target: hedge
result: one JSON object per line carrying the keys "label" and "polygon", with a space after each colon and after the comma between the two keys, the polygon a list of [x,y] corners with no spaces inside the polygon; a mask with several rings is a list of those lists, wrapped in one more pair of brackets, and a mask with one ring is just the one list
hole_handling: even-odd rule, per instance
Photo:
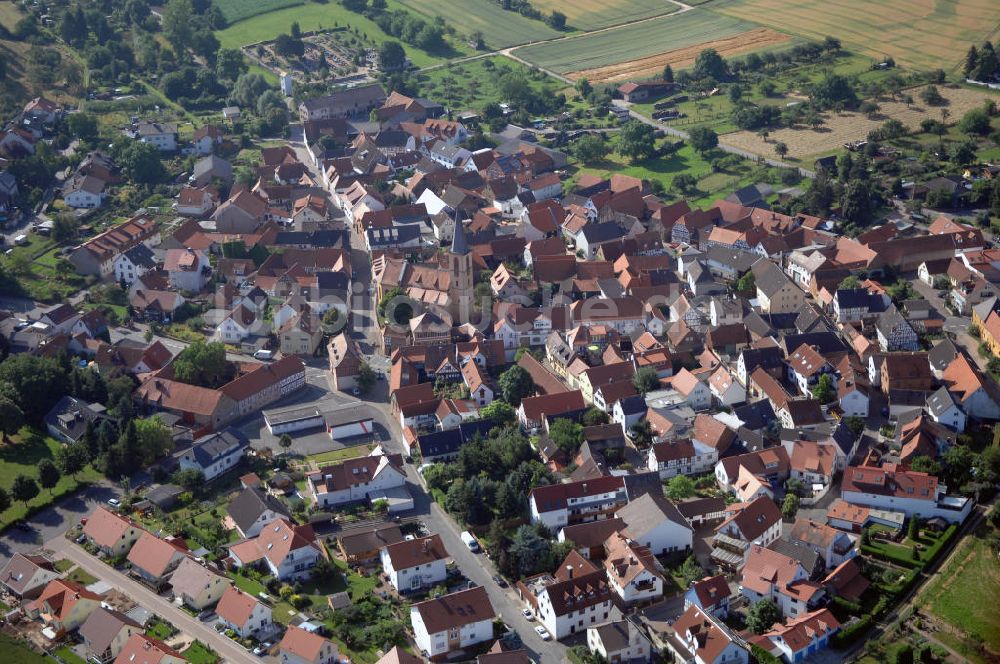
{"label": "hedge", "polygon": [[862,553],[891,562],[910,569],[921,566],[921,563],[912,559],[912,554],[903,555],[899,555],[892,551],[878,546],[868,545],[862,545],[861,549]]}
{"label": "hedge", "polygon": [[845,599],[839,596],[835,596],[832,601],[832,604],[841,609],[848,615],[860,616],[863,612],[863,607],[859,604]]}
{"label": "hedge", "polygon": [[943,549],[956,535],[958,531],[958,526],[952,523],[942,534],[933,545],[927,548],[922,557],[926,565],[934,561]]}
{"label": "hedge", "polygon": [[842,648],[856,641],[860,638],[865,635],[872,625],[874,620],[871,614],[866,614],[853,624],[837,632],[831,639],[831,645],[836,648]]}

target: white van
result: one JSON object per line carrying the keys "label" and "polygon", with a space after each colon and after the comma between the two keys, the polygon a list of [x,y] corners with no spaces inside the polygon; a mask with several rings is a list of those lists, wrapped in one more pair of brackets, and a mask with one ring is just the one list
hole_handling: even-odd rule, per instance
{"label": "white van", "polygon": [[273,359],[274,353],[273,351],[264,349],[260,349],[255,352],[253,356],[255,359],[262,360],[269,360]]}
{"label": "white van", "polygon": [[14,242],[17,246],[21,246],[27,244],[29,238],[24,234],[20,234],[15,237]]}
{"label": "white van", "polygon": [[463,531],[459,536],[469,549],[471,551],[474,553],[478,553],[480,550],[480,546],[477,540],[467,531]]}

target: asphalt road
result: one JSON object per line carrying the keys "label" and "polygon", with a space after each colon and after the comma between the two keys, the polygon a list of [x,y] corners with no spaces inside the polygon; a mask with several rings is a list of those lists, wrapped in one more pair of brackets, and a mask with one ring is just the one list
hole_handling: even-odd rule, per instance
{"label": "asphalt road", "polygon": [[78,564],[84,571],[110,583],[142,606],[165,618],[183,633],[208,645],[222,656],[228,664],[260,664],[260,660],[229,639],[222,636],[208,623],[204,623],[191,616],[165,598],[160,596],[128,576],[103,563],[63,537],[50,542],[50,548],[60,557],[68,559]]}

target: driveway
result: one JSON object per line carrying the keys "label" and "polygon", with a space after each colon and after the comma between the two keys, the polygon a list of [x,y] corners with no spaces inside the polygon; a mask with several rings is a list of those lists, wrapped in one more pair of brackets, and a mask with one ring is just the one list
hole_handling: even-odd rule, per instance
{"label": "driveway", "polygon": [[76,563],[85,571],[108,582],[146,608],[169,621],[183,633],[208,645],[230,664],[260,664],[260,660],[227,638],[220,636],[210,624],[203,623],[128,576],[110,567],[89,554],[81,548],[61,537],[48,543],[49,548],[55,552],[56,556],[66,558]]}
{"label": "driveway", "polygon": [[39,548],[45,542],[64,539],[63,534],[71,527],[79,522],[81,518],[87,516],[97,506],[106,502],[109,498],[120,497],[121,491],[112,485],[98,484],[89,487],[36,514],[27,521],[33,531],[23,531],[16,528],[9,528],[0,539],[0,559],[4,564],[15,553],[29,553]]}

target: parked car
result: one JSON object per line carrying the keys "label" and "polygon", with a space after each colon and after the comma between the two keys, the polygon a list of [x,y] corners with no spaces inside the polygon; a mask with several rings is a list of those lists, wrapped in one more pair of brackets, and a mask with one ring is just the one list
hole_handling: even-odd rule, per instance
{"label": "parked car", "polygon": [[253,649],[253,654],[258,656],[262,656],[268,653],[273,646],[273,643],[269,642],[264,642]]}
{"label": "parked car", "polygon": [[530,608],[524,608],[521,613],[526,620],[530,621],[534,620],[534,615]]}
{"label": "parked car", "polygon": [[550,634],[543,626],[539,625],[534,628],[534,630],[539,636],[544,641],[548,641],[552,638]]}
{"label": "parked car", "polygon": [[120,501],[116,498],[111,498],[107,500],[107,504],[112,507],[116,508],[120,506],[121,505]]}
{"label": "parked car", "polygon": [[507,582],[503,578],[498,575],[493,575],[492,579],[496,585],[502,588],[507,588],[508,586]]}

